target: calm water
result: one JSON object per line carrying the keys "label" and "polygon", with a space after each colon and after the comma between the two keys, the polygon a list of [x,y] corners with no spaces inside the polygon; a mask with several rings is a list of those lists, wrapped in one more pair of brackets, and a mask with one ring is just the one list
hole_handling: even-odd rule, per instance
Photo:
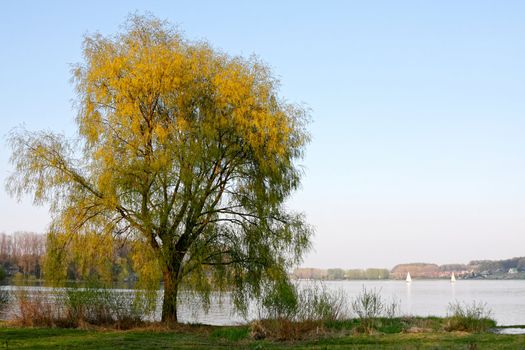
{"label": "calm water", "polygon": [[342,289],[351,297],[357,295],[364,285],[368,290],[374,288],[381,291],[381,295],[388,300],[394,298],[400,301],[401,314],[405,315],[432,316],[446,316],[448,304],[455,301],[471,303],[473,301],[486,303],[488,308],[492,310],[492,317],[501,325],[525,325],[525,280],[459,280],[453,284],[446,280],[415,280],[409,284],[403,281],[342,281],[327,282],[327,286],[332,289]]}
{"label": "calm water", "polygon": [[[349,298],[353,298],[361,292],[363,288],[380,290],[382,297],[387,301],[394,299],[400,302],[401,315],[434,316],[446,316],[449,303],[456,301],[470,303],[474,301],[486,303],[498,325],[525,325],[525,280],[500,280],[496,281],[478,280],[459,280],[453,284],[446,280],[416,280],[409,284],[404,281],[390,281],[329,281],[324,283],[330,290],[342,290]],[[244,322],[240,316],[230,315],[227,300],[222,307],[214,306],[206,316],[200,312],[192,315],[188,310],[181,310],[180,315],[183,319],[193,322],[197,321],[213,324],[230,324]],[[252,312],[250,318],[258,317]],[[304,285],[310,282],[299,282]]]}
{"label": "calm water", "polygon": [[[503,280],[497,281],[475,280],[458,280],[454,285],[445,280],[416,280],[409,284],[403,281],[334,281],[324,282],[329,290],[342,291],[351,299],[360,293],[363,287],[379,290],[384,300],[389,301],[394,299],[399,301],[402,315],[435,316],[446,316],[448,304],[455,301],[470,303],[473,301],[486,303],[498,325],[525,325],[525,280]],[[218,298],[212,298],[212,304],[207,314],[196,305],[186,301],[180,303],[179,319],[184,322],[195,322],[219,325],[244,323],[246,319],[232,312],[230,301],[226,295],[219,304]],[[258,318],[254,308],[248,313],[248,319]],[[160,302],[155,317],[160,320]],[[28,287],[37,290],[47,290],[43,287]],[[306,285],[311,282],[303,282],[299,285]],[[130,292],[125,290],[121,292]]]}

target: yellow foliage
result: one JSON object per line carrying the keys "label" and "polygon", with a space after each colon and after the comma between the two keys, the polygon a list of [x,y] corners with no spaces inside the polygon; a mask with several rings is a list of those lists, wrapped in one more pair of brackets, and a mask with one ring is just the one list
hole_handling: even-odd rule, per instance
{"label": "yellow foliage", "polygon": [[[283,204],[292,191],[298,187],[302,171],[295,164],[301,157],[309,137],[305,129],[308,114],[302,107],[284,102],[278,95],[278,84],[267,66],[255,58],[231,57],[202,42],[189,42],[163,22],[135,15],[130,20],[126,31],[114,37],[88,36],[84,42],[84,62],[73,71],[80,106],[77,117],[83,155],[81,159],[75,159],[75,149],[58,135],[49,133],[14,135],[11,140],[16,171],[10,182],[11,193],[33,192],[36,202],[50,201],[54,215],[52,247],[58,259],[47,259],[49,271],[67,269],[67,262],[73,262],[80,277],[95,275],[108,282],[114,279],[112,267],[122,263],[115,254],[116,246],[125,239],[132,243],[132,263],[142,286],[156,288],[162,272],[168,304],[174,301],[177,288],[182,283],[189,283],[198,289],[209,290],[213,279],[215,287],[223,288],[230,283],[250,283],[254,285],[265,276],[276,279],[283,275],[284,265],[297,262],[309,244],[310,230],[299,215],[288,214]],[[173,317],[172,305],[162,312]],[[64,274],[51,272],[47,274],[62,278]]]}
{"label": "yellow foliage", "polygon": [[[276,99],[276,82],[270,77],[267,67],[255,60],[232,58],[214,50],[208,44],[187,42],[177,33],[168,32],[159,24],[150,23],[154,30],[145,29],[142,24],[114,39],[97,36],[86,39],[84,53],[87,63],[76,70],[77,87],[85,106],[78,117],[81,132],[87,139],[102,167],[112,167],[115,161],[133,159],[150,151],[154,152],[160,149],[177,151],[191,140],[191,134],[194,138],[204,135],[213,140],[226,131],[239,143],[263,163],[282,157],[289,148],[295,120],[302,111],[294,109]],[[119,149],[115,159],[111,155],[115,150],[115,142],[124,143],[128,146]],[[148,168],[151,163],[141,163]],[[266,164],[270,168],[276,164]]]}

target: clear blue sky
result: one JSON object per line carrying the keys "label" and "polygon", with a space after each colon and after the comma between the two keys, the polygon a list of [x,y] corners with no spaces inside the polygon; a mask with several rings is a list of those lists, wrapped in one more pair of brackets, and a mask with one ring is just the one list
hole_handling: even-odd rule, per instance
{"label": "clear blue sky", "polygon": [[[74,135],[75,131],[69,64],[81,61],[81,44],[84,33],[114,34],[130,12],[148,12],[177,24],[189,39],[207,39],[215,46],[235,55],[257,54],[272,67],[282,83],[281,93],[290,101],[306,103],[311,109],[314,122],[310,127],[313,139],[304,162],[306,173],[302,189],[290,202],[290,208],[304,212],[317,230],[313,250],[306,258],[304,266],[341,267],[392,266],[396,263],[422,261],[442,263],[461,262],[479,258],[501,258],[525,255],[525,1],[288,1],[240,2],[216,1],[99,1],[77,2],[10,1],[3,3],[0,16],[0,133],[3,137],[11,128],[23,124],[30,130],[48,129]],[[0,231],[9,232],[20,230],[44,231],[49,220],[46,208],[34,208],[30,201],[16,202],[0,188]],[[4,139],[0,145],[0,180],[3,184],[11,169],[8,163],[9,151]]]}

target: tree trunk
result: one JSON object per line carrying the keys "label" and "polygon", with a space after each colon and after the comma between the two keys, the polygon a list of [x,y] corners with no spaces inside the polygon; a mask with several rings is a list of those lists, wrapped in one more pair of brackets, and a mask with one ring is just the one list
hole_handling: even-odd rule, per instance
{"label": "tree trunk", "polygon": [[179,284],[177,278],[177,273],[171,269],[167,269],[163,272],[164,294],[163,298],[162,315],[162,322],[163,322],[169,325],[175,324],[178,322],[177,315],[177,297]]}

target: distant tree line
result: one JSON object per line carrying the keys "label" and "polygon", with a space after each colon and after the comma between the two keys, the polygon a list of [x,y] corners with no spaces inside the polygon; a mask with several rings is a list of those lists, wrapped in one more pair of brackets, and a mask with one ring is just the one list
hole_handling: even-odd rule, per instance
{"label": "distant tree line", "polygon": [[46,236],[32,232],[16,232],[12,234],[0,233],[0,266],[2,270],[0,274],[7,275],[12,275],[20,273],[26,276],[34,276],[38,278],[42,277],[42,263],[45,252],[46,240]]}
{"label": "distant tree line", "polygon": [[401,264],[397,265],[391,270],[384,268],[352,269],[330,268],[331,269],[308,268],[298,268],[293,271],[292,276],[297,279],[336,280],[370,280],[393,279],[405,279],[409,272],[413,278],[431,279],[438,278],[449,278],[453,272],[456,277],[462,278],[525,279],[525,257],[515,257],[515,258],[500,260],[476,260],[472,261],[467,264],[448,264],[440,265],[428,263],[415,263]]}
{"label": "distant tree line", "polygon": [[388,279],[390,274],[389,270],[385,268],[352,269],[346,270],[339,268],[324,269],[308,268],[296,268],[292,274],[293,277],[299,279],[309,279],[332,280],[369,280]]}
{"label": "distant tree line", "polygon": [[394,279],[404,279],[409,271],[411,276],[417,278],[450,278],[452,273],[463,278],[491,278],[495,279],[502,278],[525,278],[525,257],[513,257],[515,258],[500,260],[477,260],[471,261],[467,264],[452,264],[440,265],[424,263],[419,263],[401,264],[397,265],[391,270],[390,277]]}
{"label": "distant tree line", "polygon": [[[131,263],[130,246],[125,240],[108,242],[97,241],[91,237],[83,237],[83,241],[80,247],[90,244],[100,245],[100,254],[86,258],[81,259],[77,251],[65,249],[64,254],[68,254],[74,257],[67,265],[67,280],[74,281],[89,279],[94,280],[127,281],[136,279]],[[19,232],[9,234],[0,232],[0,280],[6,277],[12,277],[18,275],[40,279],[45,278],[45,265],[53,262],[46,260],[46,247],[48,243],[49,235],[32,232]],[[102,260],[107,267],[104,276],[100,275],[101,270],[95,268],[98,262],[97,260]]]}
{"label": "distant tree line", "polygon": [[354,269],[346,270],[345,275],[345,279],[363,279],[367,280],[382,279],[388,279],[390,274],[389,270],[384,268],[370,268],[366,269]]}
{"label": "distant tree line", "polygon": [[483,275],[494,275],[512,272],[519,273],[525,273],[525,257],[513,257],[515,258],[494,261],[490,260],[475,260],[470,262],[467,266],[471,269],[476,273]]}
{"label": "distant tree line", "polygon": [[[292,277],[299,279],[334,280],[365,280],[404,279],[409,271],[414,278],[448,278],[453,271],[458,276],[465,278],[525,278],[525,257],[515,257],[510,259],[498,260],[474,260],[466,264],[447,264],[441,265],[422,263],[398,264],[391,271],[385,268],[352,269],[332,268],[328,269],[308,268],[298,268],[293,271]],[[38,279],[44,278],[44,269],[46,249],[47,235],[33,232],[20,231],[10,234],[0,232],[0,280],[4,276],[12,276],[20,274],[26,277],[33,276]],[[105,276],[100,276],[100,269],[93,268],[98,262],[79,258],[71,259],[67,267],[67,280],[82,280],[88,278],[95,280],[102,279],[113,281],[136,281],[136,273],[132,262],[131,247],[127,241],[111,241],[111,247],[105,247],[105,253],[91,259],[103,259],[107,267]],[[103,245],[104,243],[91,240],[85,236],[85,243],[78,246],[90,244]],[[77,255],[76,251],[67,251],[66,254]]]}

